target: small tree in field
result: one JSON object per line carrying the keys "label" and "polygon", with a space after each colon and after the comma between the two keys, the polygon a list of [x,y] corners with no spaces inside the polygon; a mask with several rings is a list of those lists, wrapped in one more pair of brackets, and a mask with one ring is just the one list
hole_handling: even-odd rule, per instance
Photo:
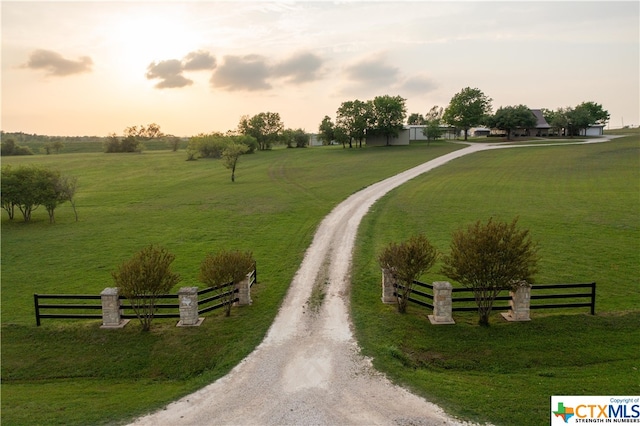
{"label": "small tree in field", "polygon": [[181,279],[179,275],[171,272],[170,265],[176,257],[164,248],[151,245],[138,252],[128,261],[123,262],[112,275],[116,285],[130,302],[138,319],[141,323],[143,331],[149,331],[154,315],[156,302],[159,295],[168,293]]}
{"label": "small tree in field", "polygon": [[226,302],[226,316],[230,315],[232,303],[235,299],[235,293],[233,292],[235,285],[245,279],[246,275],[254,269],[255,265],[255,261],[251,252],[231,251],[223,250],[216,254],[208,254],[201,264],[200,275],[199,277],[200,281],[212,287],[219,287],[220,293],[229,293],[223,298],[223,302]]}
{"label": "small tree in field", "polygon": [[396,278],[403,289],[398,288],[396,300],[398,312],[405,313],[408,301],[413,285],[413,281],[433,266],[438,256],[437,250],[431,244],[425,236],[421,234],[412,237],[408,240],[399,244],[391,243],[380,253],[378,260],[381,267],[390,271]]}
{"label": "small tree in field", "polygon": [[232,143],[225,148],[222,153],[222,159],[223,163],[226,168],[231,170],[231,181],[235,183],[235,172],[238,161],[240,156],[248,152],[250,148],[245,145],[241,144]]}
{"label": "small tree in field", "polygon": [[473,290],[476,303],[478,307],[479,325],[489,325],[489,316],[495,299],[502,290],[509,289],[522,280],[533,282],[532,277],[537,271],[536,266],[538,259],[538,247],[531,240],[528,230],[517,230],[517,218],[510,223],[496,222],[491,217],[485,225],[479,221],[464,230],[460,229],[454,232],[451,244],[451,253],[444,258],[443,274],[452,279]]}

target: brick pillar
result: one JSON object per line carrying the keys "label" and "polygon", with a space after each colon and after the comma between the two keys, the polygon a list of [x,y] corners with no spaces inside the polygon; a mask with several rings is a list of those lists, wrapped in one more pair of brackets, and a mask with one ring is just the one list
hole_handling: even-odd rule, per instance
{"label": "brick pillar", "polygon": [[433,283],[433,315],[427,316],[432,324],[455,324],[455,323],[452,317],[452,285],[448,282],[441,281]]}
{"label": "brick pillar", "polygon": [[388,269],[382,269],[382,302],[386,304],[393,304],[397,303],[397,299],[394,293],[397,289],[393,286],[397,284],[397,280],[393,275]]}
{"label": "brick pillar", "polygon": [[180,320],[176,326],[182,327],[191,326],[199,326],[203,322],[204,318],[198,318],[198,287],[182,287],[178,292],[180,317]]}
{"label": "brick pillar", "polygon": [[250,275],[252,274],[247,274],[244,279],[240,282],[235,284],[234,288],[238,289],[238,293],[235,294],[239,300],[233,305],[238,306],[251,305],[252,303],[250,288],[249,281],[250,283]]}
{"label": "brick pillar", "polygon": [[525,281],[520,281],[510,293],[511,297],[510,305],[511,309],[506,313],[500,314],[508,321],[530,321],[530,303],[531,285]]}
{"label": "brick pillar", "polygon": [[107,329],[122,328],[130,321],[127,319],[125,320],[121,319],[121,312],[118,288],[114,287],[106,288],[101,292],[102,316],[103,322],[101,328]]}

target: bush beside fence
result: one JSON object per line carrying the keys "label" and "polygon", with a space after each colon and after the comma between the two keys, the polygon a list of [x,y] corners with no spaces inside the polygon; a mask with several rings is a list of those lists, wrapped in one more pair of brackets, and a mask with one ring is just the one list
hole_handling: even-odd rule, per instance
{"label": "bush beside fence", "polygon": [[[502,311],[509,311],[501,314],[504,318],[510,321],[530,321],[529,310],[536,309],[572,308],[590,307],[590,315],[595,315],[596,282],[591,283],[534,285],[528,284],[519,287],[514,291],[506,288],[511,293],[507,296],[499,296],[494,299],[498,302],[508,301],[508,305],[500,304],[495,304],[491,310]],[[414,280],[408,301],[415,304],[432,310],[434,314],[429,316],[432,323],[437,324],[453,324],[452,312],[476,311],[475,300],[474,296],[453,297],[453,294],[473,294],[473,290],[466,288],[453,288],[449,282],[436,282],[429,284]],[[382,303],[396,303],[396,298],[400,297],[395,289],[404,289],[388,271],[382,270]],[[560,303],[530,303],[534,301],[549,300],[555,300]],[[580,289],[576,292],[566,291],[570,289]]]}
{"label": "bush beside fence", "polygon": [[[112,287],[104,289],[100,295],[42,294],[34,294],[34,305],[36,321],[36,325],[40,327],[42,319],[102,319],[103,323],[101,328],[122,328],[132,319],[137,318],[127,298],[119,293],[117,288]],[[215,287],[209,287],[198,291],[198,287],[183,287],[175,294],[159,295],[157,299],[168,302],[155,303],[154,318],[173,318],[180,319],[177,326],[199,326],[203,320],[200,315],[223,307],[230,303],[240,306],[252,304],[251,288],[257,281],[257,269],[253,269],[242,282],[234,284],[231,290],[223,292],[221,290],[231,285],[231,283]],[[218,301],[232,294],[236,294],[236,298],[219,302]],[[211,293],[216,293],[211,296],[203,297]]]}

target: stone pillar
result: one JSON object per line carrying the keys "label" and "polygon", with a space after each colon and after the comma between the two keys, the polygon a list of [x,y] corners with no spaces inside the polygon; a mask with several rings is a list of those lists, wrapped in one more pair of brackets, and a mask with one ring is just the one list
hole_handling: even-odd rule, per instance
{"label": "stone pillar", "polygon": [[432,324],[455,324],[455,323],[452,317],[452,285],[448,282],[441,281],[433,283],[433,315],[427,316]]}
{"label": "stone pillar", "polygon": [[388,269],[382,269],[382,302],[386,304],[393,304],[397,303],[397,299],[394,293],[397,289],[393,286],[397,284],[397,280],[393,275]]}
{"label": "stone pillar", "polygon": [[101,328],[107,329],[122,328],[131,320],[126,319],[126,320],[121,319],[121,313],[119,295],[117,286],[110,288],[105,288],[101,293],[102,315],[103,322]]}
{"label": "stone pillar", "polygon": [[238,293],[236,293],[238,300],[234,305],[237,306],[251,305],[252,303],[250,288],[249,281],[250,283],[250,274],[247,274],[244,279],[240,282],[235,284],[233,288],[238,289]]}
{"label": "stone pillar", "polygon": [[514,290],[510,291],[511,298],[510,305],[511,309],[506,313],[500,314],[508,321],[530,321],[530,303],[531,285],[525,281],[521,281],[515,286]]}
{"label": "stone pillar", "polygon": [[178,327],[197,326],[201,325],[205,318],[198,318],[198,287],[182,287],[178,292],[179,304],[180,320],[177,325]]}

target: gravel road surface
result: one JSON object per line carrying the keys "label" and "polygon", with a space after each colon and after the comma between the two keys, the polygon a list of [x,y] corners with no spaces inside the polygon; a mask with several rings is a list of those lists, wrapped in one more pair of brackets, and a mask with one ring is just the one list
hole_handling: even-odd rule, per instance
{"label": "gravel road surface", "polygon": [[[162,410],[137,419],[132,425],[360,425],[451,425],[466,424],[447,415],[437,406],[395,385],[373,369],[369,360],[361,355],[353,335],[348,314],[351,256],[359,223],[374,202],[391,190],[419,175],[459,157],[478,151],[496,147],[486,144],[475,144],[435,159],[361,190],[337,206],[321,223],[291,284],[282,306],[264,341],[246,358],[227,375],[198,391],[168,405]],[[325,299],[315,312],[308,304],[314,285],[325,286]]]}

